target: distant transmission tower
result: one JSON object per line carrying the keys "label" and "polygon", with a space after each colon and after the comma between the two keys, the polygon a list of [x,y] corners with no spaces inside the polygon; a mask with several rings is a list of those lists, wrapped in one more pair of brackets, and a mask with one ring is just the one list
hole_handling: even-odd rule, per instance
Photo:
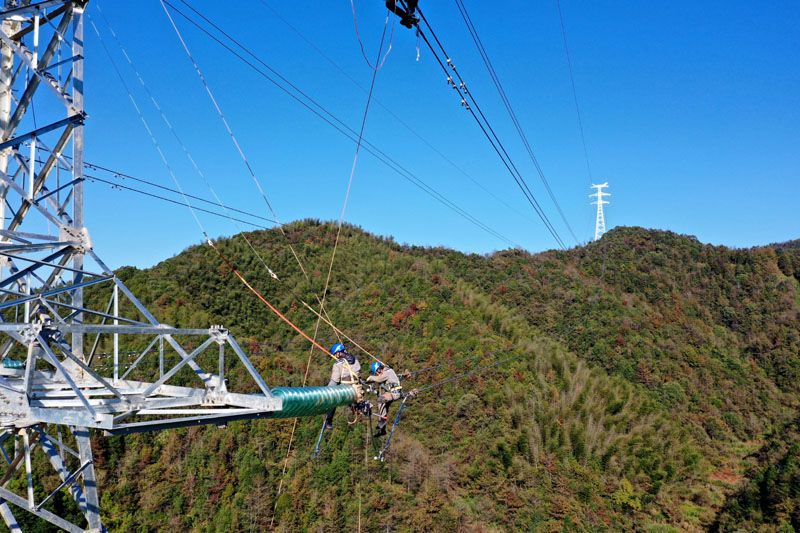
{"label": "distant transmission tower", "polygon": [[602,191],[603,187],[608,187],[608,182],[598,185],[592,185],[591,188],[598,189],[596,193],[589,195],[589,197],[595,197],[598,199],[591,205],[597,205],[597,212],[595,234],[594,240],[597,241],[605,233],[606,229],[604,216],[603,205],[609,204],[609,202],[602,199],[605,196],[610,196],[610,194]]}

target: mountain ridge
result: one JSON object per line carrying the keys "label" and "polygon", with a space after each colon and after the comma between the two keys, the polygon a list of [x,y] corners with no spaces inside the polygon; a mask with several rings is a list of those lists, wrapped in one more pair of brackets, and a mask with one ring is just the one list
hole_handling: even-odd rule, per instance
{"label": "mountain ridge", "polygon": [[[800,334],[799,251],[767,247],[739,250],[703,244],[692,238],[643,228],[614,228],[597,242],[567,250],[534,254],[512,249],[481,256],[439,248],[408,246],[344,225],[325,305],[334,322],[372,353],[397,368],[417,370],[472,357],[474,361],[419,374],[405,386],[422,388],[519,354],[518,359],[431,390],[409,404],[384,464],[370,460],[364,425],[349,426],[339,418],[319,460],[309,461],[320,420],[300,419],[286,474],[281,476],[292,421],[236,422],[227,429],[197,428],[113,438],[94,437],[105,518],[110,529],[155,531],[167,526],[196,531],[267,529],[274,510],[276,530],[353,531],[359,521],[367,531],[478,531],[570,529],[672,531],[733,530],[738,523],[769,529],[793,523],[786,492],[798,487],[792,475],[779,478],[769,506],[757,508],[749,484],[793,456],[779,438],[797,416]],[[202,327],[221,322],[230,327],[270,386],[302,384],[308,349],[235,278],[210,247],[199,244],[145,271],[126,266],[116,273],[161,321],[180,327]],[[315,317],[303,308],[323,286],[336,234],[334,225],[306,219],[284,227],[309,276],[301,275],[284,237],[276,230],[247,233],[248,239],[281,281],[273,281],[240,235],[217,241],[218,248],[257,289],[304,330],[313,332]],[[328,361],[312,357],[308,384],[325,384]],[[524,355],[512,348],[521,342],[533,352]],[[336,342],[328,332],[322,341]]]}

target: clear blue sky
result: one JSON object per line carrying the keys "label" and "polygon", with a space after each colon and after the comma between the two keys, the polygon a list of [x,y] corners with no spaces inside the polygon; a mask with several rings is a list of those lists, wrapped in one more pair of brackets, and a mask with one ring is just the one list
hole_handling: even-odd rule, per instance
{"label": "clear blue sky", "polygon": [[[704,242],[745,248],[800,237],[800,5],[797,1],[755,2],[583,2],[561,1],[593,181],[610,183],[607,226],[636,225],[694,235]],[[451,88],[423,42],[417,62],[416,35],[395,22],[389,55],[378,73],[364,136],[434,189],[513,242],[534,253],[558,247]],[[337,221],[342,211],[355,145],[173,12],[178,25],[281,222],[308,217]],[[265,204],[158,1],[128,2],[93,0],[88,11],[184,190],[194,195],[214,199],[145,94],[104,22],[104,14],[190,153],[225,204],[271,218]],[[580,242],[592,238],[594,213],[556,2],[464,2],[557,199]],[[373,75],[359,48],[350,2],[250,2],[225,10],[219,2],[193,0],[188,2],[245,45],[263,61],[357,131],[366,105],[366,94],[277,17],[268,4],[365,88]],[[362,151],[356,170],[345,220],[380,235],[393,235],[397,241],[484,253],[509,246],[453,212]],[[95,182],[87,184],[87,223],[99,254],[114,268],[124,265],[148,267],[202,241],[201,231],[187,209]],[[86,160],[170,187],[175,186],[88,19],[86,29]],[[568,246],[576,245],[548,196],[490,80],[453,1],[421,2],[422,9],[541,205]],[[355,0],[359,34],[370,62],[375,60],[386,15],[382,0]],[[199,213],[202,224],[211,236],[231,235],[250,226]],[[386,110],[387,106],[417,133],[411,133]],[[182,10],[191,13],[179,0],[172,0]]]}

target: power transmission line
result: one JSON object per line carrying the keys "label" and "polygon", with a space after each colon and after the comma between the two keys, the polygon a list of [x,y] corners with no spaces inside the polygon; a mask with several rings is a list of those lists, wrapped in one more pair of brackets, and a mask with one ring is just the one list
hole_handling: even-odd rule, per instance
{"label": "power transmission line", "polygon": [[563,40],[572,89],[578,122],[585,159],[588,174],[590,183],[593,181],[592,173],[588,155],[581,115],[579,106],[569,50],[567,42],[565,27],[560,2],[560,0],[557,0],[557,4]]}
{"label": "power transmission line", "polygon": [[508,113],[539,175],[542,182],[546,189],[562,220],[575,241],[580,244],[561,208],[541,167],[523,130],[514,110],[513,109],[496,72],[473,23],[462,0],[454,0],[473,40]]}
{"label": "power transmission line", "polygon": [[[231,217],[225,214],[216,212],[195,206],[190,206],[183,202],[174,200],[158,195],[141,190],[126,186],[107,180],[98,177],[85,174],[85,178],[89,180],[109,184],[112,188],[123,189],[140,194],[185,207],[190,207],[194,210],[243,223],[262,229],[269,229],[268,227],[249,221]],[[189,195],[187,196],[209,203],[214,203],[207,200],[202,199]],[[177,193],[179,191],[172,191]]]}
{"label": "power transmission line", "polygon": [[[176,194],[182,194],[178,190],[169,188],[159,184],[118,171],[112,170],[93,163],[85,162],[84,167],[91,170],[99,170],[107,172],[116,177],[127,179],[141,183]],[[222,207],[225,209],[242,214],[271,223],[276,224],[276,221],[250,212],[235,208],[197,196],[185,193],[187,197],[205,203]],[[134,192],[141,192],[158,198],[158,196],[136,189],[128,187],[123,187]],[[112,183],[95,176],[88,176],[86,177],[107,183]]]}
{"label": "power transmission line", "polygon": [[[165,0],[165,4],[252,69],[355,143],[357,142],[357,132],[348,126],[342,121],[267,64],[251,51],[190,5],[182,2],[191,10],[257,62],[262,65],[291,89],[285,87],[203,27],[168,1]],[[366,139],[363,140],[364,149],[385,165],[444,205],[483,230],[513,247],[521,248],[521,246],[502,234],[485,224],[419,178]]]}
{"label": "power transmission line", "polygon": [[[522,217],[532,221],[528,215],[522,213],[486,187],[436,147],[393,111],[390,106],[384,105],[378,98],[373,97],[374,102],[406,129],[452,167],[501,204]],[[286,19],[264,0],[259,0],[268,9],[284,24],[312,48],[317,53],[329,63],[354,85],[366,94],[367,90],[343,68]]]}
{"label": "power transmission line", "polygon": [[[429,23],[421,11],[417,10],[440,49],[446,60],[446,66],[424,32],[417,26],[419,34],[422,38],[447,77],[447,81],[457,92],[461,99],[461,103],[471,114],[480,128],[522,192],[550,233],[562,249],[567,249],[565,244],[514,164],[505,148],[472,94],[467,88],[465,82],[458,72]],[[456,85],[448,69],[448,65],[457,77],[460,83]],[[472,106],[478,111],[478,115],[473,111]]]}

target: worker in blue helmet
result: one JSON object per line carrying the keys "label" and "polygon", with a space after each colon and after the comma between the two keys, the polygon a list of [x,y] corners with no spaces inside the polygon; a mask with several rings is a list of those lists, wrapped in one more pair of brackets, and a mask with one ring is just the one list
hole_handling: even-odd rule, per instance
{"label": "worker in blue helmet", "polygon": [[378,438],[385,435],[389,408],[393,401],[402,398],[402,388],[400,384],[400,380],[394,370],[381,362],[376,361],[371,364],[370,370],[370,374],[365,381],[379,384],[386,391],[378,397],[378,410],[379,420],[374,438]]}
{"label": "worker in blue helmet", "polygon": [[[343,344],[337,343],[331,348],[330,352],[336,359],[332,369],[331,377],[327,386],[332,387],[342,385],[355,385],[359,383],[360,364],[357,358],[348,352]],[[325,424],[325,429],[333,429],[333,419],[336,408],[332,408],[326,415]]]}

